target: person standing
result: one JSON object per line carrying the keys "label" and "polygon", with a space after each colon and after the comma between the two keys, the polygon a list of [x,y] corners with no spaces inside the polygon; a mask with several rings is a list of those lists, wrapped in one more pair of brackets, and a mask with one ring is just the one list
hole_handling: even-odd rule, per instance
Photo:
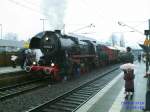
{"label": "person standing", "polygon": [[125,86],[125,90],[126,98],[125,96],[126,100],[130,94],[131,95],[131,99],[132,99],[134,92],[134,79],[135,75],[134,74],[134,70],[132,69],[126,69],[128,70],[124,70],[124,74]]}
{"label": "person standing", "polygon": [[19,58],[15,55],[13,55],[11,56],[12,66],[14,68],[16,68],[16,59]]}
{"label": "person standing", "polygon": [[134,56],[131,50],[133,50],[129,47],[127,47],[126,50],[125,63],[132,63],[133,65],[134,60]]}
{"label": "person standing", "polygon": [[12,66],[14,68],[16,68],[16,61],[18,57],[19,56],[13,55],[11,56]]}
{"label": "person standing", "polygon": [[139,54],[138,57],[138,61],[140,64],[141,60],[141,54]]}
{"label": "person standing", "polygon": [[150,64],[150,59],[148,51],[145,56],[146,69],[146,73],[144,77],[144,78],[148,78],[148,77],[150,74],[149,66]]}
{"label": "person standing", "polygon": [[40,64],[41,59],[43,55],[42,51],[39,49],[34,49],[32,51],[33,57],[34,57],[36,62],[38,63],[36,64]]}
{"label": "person standing", "polygon": [[24,48],[20,50],[19,55],[19,62],[21,69],[24,69],[24,64],[26,60],[27,51],[26,53],[26,50],[28,50]]}
{"label": "person standing", "polygon": [[[124,76],[125,84],[125,88],[126,98],[125,96],[126,100],[130,94],[132,99],[134,92],[134,77],[135,77],[134,73],[134,69],[130,69],[128,70],[124,70]],[[132,48],[128,47],[125,49],[127,50],[125,58],[125,63],[129,63],[133,64],[134,60],[134,56],[132,52],[131,53],[131,49]]]}

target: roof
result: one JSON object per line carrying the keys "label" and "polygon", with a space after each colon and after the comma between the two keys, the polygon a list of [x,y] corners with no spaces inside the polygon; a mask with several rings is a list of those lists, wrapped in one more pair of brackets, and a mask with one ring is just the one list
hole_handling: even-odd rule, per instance
{"label": "roof", "polygon": [[125,47],[115,46],[114,47],[120,51],[126,51],[126,48]]}
{"label": "roof", "polygon": [[97,40],[92,37],[90,37],[82,35],[71,33],[70,33],[66,35],[71,36],[78,38],[78,40],[87,40],[91,41],[94,45],[101,44],[105,44]]}
{"label": "roof", "polygon": [[150,51],[150,47],[147,46],[143,44],[139,44],[140,46],[144,51],[145,52],[149,52]]}
{"label": "roof", "polygon": [[116,47],[111,46],[107,46],[109,49],[118,50]]}

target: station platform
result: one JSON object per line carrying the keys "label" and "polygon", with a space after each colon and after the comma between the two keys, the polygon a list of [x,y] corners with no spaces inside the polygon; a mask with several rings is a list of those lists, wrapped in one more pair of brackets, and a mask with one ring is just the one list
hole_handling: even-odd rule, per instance
{"label": "station platform", "polygon": [[[134,95],[132,99],[129,97],[126,101],[124,91],[125,93],[124,86],[123,72],[122,72],[109,83],[93,97],[77,110],[75,111],[78,112],[143,112],[144,107],[145,109],[146,90],[147,82],[147,78],[144,78],[145,72],[145,63],[141,62],[141,63],[136,62],[134,63],[136,66],[134,70],[135,75],[134,84],[135,91]],[[150,112],[150,111],[146,111],[146,112]]]}
{"label": "station platform", "polygon": [[15,73],[14,72],[24,71],[18,66],[16,68],[10,67],[0,67],[0,74]]}

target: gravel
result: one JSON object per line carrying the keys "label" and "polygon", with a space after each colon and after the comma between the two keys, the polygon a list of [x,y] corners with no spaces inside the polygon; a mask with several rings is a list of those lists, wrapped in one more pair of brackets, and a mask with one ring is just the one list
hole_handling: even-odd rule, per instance
{"label": "gravel", "polygon": [[45,87],[32,91],[22,95],[20,95],[16,97],[9,99],[0,102],[0,112],[23,112],[27,111],[27,110],[39,105],[42,103],[48,102],[47,101],[57,97],[58,96],[80,85],[86,82],[87,82],[93,78],[94,78],[102,73],[107,70],[111,69],[113,67],[117,66],[116,64],[115,66],[111,66],[97,70],[87,74],[84,74],[76,78],[69,81],[65,81],[57,83],[58,84],[49,85]]}

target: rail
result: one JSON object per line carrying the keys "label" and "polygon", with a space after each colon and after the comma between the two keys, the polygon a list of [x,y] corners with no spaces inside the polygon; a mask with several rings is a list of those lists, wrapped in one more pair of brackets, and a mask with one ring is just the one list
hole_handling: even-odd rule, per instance
{"label": "rail", "polygon": [[103,88],[104,88],[106,84],[112,80],[116,75],[118,73],[112,73],[115,72],[119,72],[121,71],[117,70],[118,68],[118,67],[114,68],[116,69],[112,69],[109,71],[104,73],[100,76],[80,86],[70,91],[63,94],[64,95],[59,96],[56,98],[46,102],[47,103],[42,104],[27,111],[25,112],[36,112],[49,111],[56,112],[54,111],[61,112],[73,112],[86,102],[98,92]]}

